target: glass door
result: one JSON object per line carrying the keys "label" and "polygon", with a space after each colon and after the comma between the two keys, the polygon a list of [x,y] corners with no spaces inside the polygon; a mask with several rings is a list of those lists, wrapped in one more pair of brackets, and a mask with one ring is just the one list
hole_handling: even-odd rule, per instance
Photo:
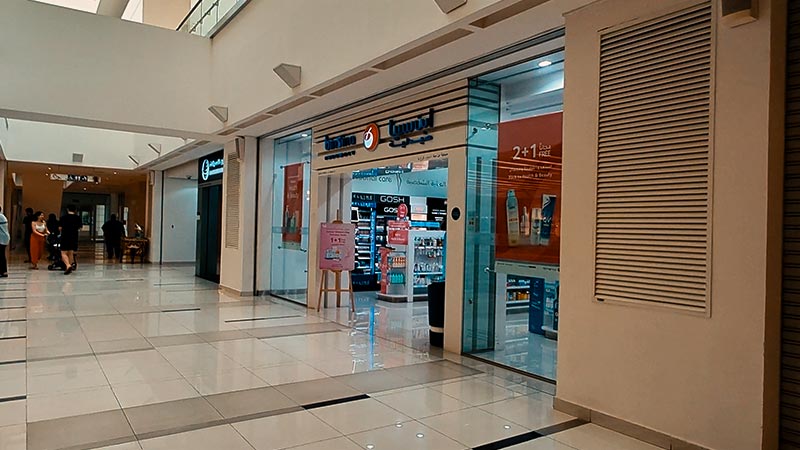
{"label": "glass door", "polygon": [[307,304],[308,280],[307,276],[308,270],[310,175],[311,137],[309,132],[305,132],[276,140],[274,144],[274,168],[273,189],[274,195],[273,208],[270,289],[270,294],[303,304]]}
{"label": "glass door", "polygon": [[463,352],[548,379],[556,379],[556,353],[558,330],[562,134],[563,84],[564,51],[557,51],[527,62],[471,80],[467,158],[467,228],[466,232],[463,340]]}

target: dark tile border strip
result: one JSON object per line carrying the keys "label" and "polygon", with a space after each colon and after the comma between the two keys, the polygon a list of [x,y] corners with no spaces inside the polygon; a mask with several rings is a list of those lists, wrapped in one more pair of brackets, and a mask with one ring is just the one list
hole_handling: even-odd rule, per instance
{"label": "dark tile border strip", "polygon": [[10,296],[8,297],[0,296],[0,301],[4,300],[21,299],[25,299],[28,297],[26,296]]}
{"label": "dark tile border strip", "polygon": [[0,306],[0,310],[17,309],[26,309],[26,306]]}
{"label": "dark tile border strip", "polygon": [[205,291],[217,291],[220,289],[217,287],[213,287],[211,288],[207,288],[185,289],[167,289],[166,292],[174,293],[177,292],[184,292]]}
{"label": "dark tile border strip", "polygon": [[117,282],[136,282],[145,281],[145,279],[143,278],[139,278],[135,279],[120,279],[114,280]]}
{"label": "dark tile border strip", "polygon": [[0,398],[0,403],[4,403],[8,402],[22,400],[24,400],[28,397],[25,395],[19,395],[21,396],[16,396],[10,397]]}
{"label": "dark tile border strip", "polygon": [[302,315],[289,315],[285,316],[263,317],[248,318],[236,319],[227,320],[224,322],[229,323],[239,322],[258,321],[278,319],[288,318],[305,317]]}
{"label": "dark tile border strip", "polygon": [[184,312],[199,311],[202,309],[199,307],[195,307],[193,308],[188,308],[172,309],[168,309],[162,310],[159,312],[165,313]]}
{"label": "dark tile border strip", "polygon": [[547,427],[537,430],[524,433],[475,447],[472,450],[498,450],[503,449],[557,433],[587,424],[586,420],[574,419],[568,421]]}
{"label": "dark tile border strip", "polygon": [[359,395],[353,396],[319,402],[303,405],[302,406],[305,410],[309,410],[323,407],[336,405],[361,400],[372,398],[366,394],[361,394]]}
{"label": "dark tile border strip", "polygon": [[532,431],[489,443],[474,447],[473,450],[497,450],[506,448],[533,440],[544,436],[534,431]]}
{"label": "dark tile border strip", "polygon": [[557,424],[537,430],[535,431],[543,436],[547,436],[564,431],[580,426],[590,423],[584,420],[576,418],[568,421]]}
{"label": "dark tile border strip", "polygon": [[16,360],[0,361],[0,365],[6,365],[22,363],[26,363],[27,361],[23,359],[21,360]]}
{"label": "dark tile border strip", "polygon": [[7,320],[0,320],[0,323],[21,322],[25,322],[28,320],[26,319],[9,319]]}
{"label": "dark tile border strip", "polygon": [[24,335],[22,336],[16,336],[0,337],[0,340],[5,340],[20,339],[24,339],[28,336]]}

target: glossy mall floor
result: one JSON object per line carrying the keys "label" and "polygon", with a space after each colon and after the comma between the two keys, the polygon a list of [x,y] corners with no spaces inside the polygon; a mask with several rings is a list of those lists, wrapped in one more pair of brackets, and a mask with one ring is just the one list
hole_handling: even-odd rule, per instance
{"label": "glossy mall floor", "polygon": [[501,448],[551,450],[641,450],[657,448],[552,410],[554,386],[454,355],[425,350],[423,330],[415,336],[399,331],[408,324],[394,323],[389,313],[373,305],[360,308],[355,321],[343,309],[329,310],[321,317],[297,305],[270,298],[235,298],[220,293],[215,285],[195,278],[192,267],[89,263],[90,254],[71,276],[45,270],[29,271],[20,262],[13,266],[10,277],[0,280],[0,450],[106,448],[118,450],[151,449],[301,449],[308,450]]}

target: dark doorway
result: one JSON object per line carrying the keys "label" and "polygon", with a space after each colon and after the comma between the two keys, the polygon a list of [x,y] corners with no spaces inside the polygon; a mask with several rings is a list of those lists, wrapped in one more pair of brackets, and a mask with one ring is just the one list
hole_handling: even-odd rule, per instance
{"label": "dark doorway", "polygon": [[196,276],[218,283],[220,279],[221,235],[222,195],[222,184],[215,184],[200,187],[198,210],[199,215],[196,269]]}

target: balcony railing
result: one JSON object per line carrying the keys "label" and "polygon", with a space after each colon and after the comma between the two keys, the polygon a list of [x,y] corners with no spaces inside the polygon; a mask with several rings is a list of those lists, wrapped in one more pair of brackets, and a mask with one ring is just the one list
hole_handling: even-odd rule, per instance
{"label": "balcony railing", "polygon": [[199,0],[189,12],[176,30],[206,37],[212,37],[228,23],[250,0]]}

